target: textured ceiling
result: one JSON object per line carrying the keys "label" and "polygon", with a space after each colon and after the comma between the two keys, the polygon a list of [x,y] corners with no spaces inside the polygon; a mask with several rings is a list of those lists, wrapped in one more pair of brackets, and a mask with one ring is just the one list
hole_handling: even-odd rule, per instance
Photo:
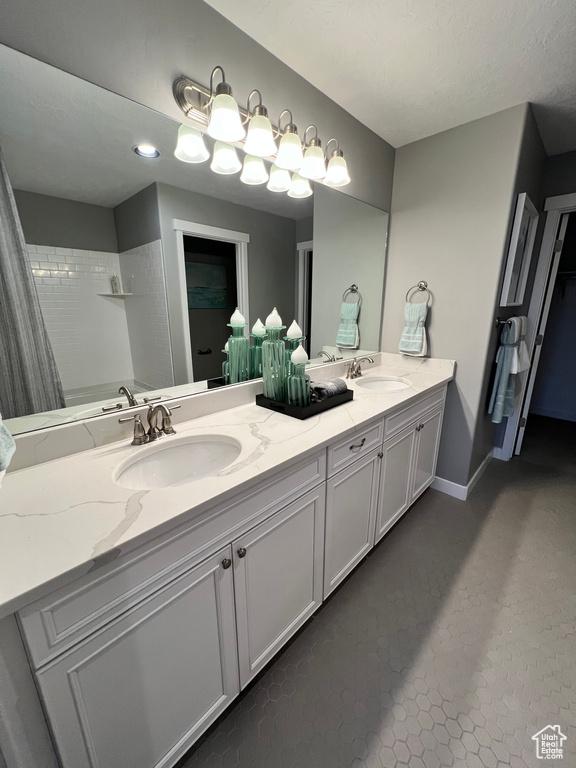
{"label": "textured ceiling", "polygon": [[400,146],[524,102],[532,102],[547,152],[551,155],[576,149],[576,0],[284,0],[275,3],[270,0],[207,0],[209,4],[395,147]]}

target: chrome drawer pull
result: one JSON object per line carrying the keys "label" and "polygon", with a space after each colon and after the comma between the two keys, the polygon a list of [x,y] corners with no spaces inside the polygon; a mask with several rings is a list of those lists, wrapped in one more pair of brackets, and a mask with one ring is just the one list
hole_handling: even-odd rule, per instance
{"label": "chrome drawer pull", "polygon": [[358,449],[363,447],[366,441],[366,438],[363,438],[359,444],[355,445],[354,444],[350,446],[350,450]]}

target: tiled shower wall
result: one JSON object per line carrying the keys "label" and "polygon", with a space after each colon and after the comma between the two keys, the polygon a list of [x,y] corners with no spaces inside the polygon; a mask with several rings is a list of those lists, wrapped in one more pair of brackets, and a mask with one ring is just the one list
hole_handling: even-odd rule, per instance
{"label": "tiled shower wall", "polygon": [[124,300],[106,298],[97,294],[111,292],[110,277],[120,271],[119,254],[37,245],[27,245],[30,260],[45,322],[65,391],[104,384],[113,381],[131,381],[134,377]]}
{"label": "tiled shower wall", "polygon": [[[130,384],[135,380],[151,390],[173,385],[172,365],[161,244],[157,241],[120,254],[36,245],[27,245],[43,314],[65,391],[123,381]],[[123,290],[135,294],[124,299],[98,295],[111,293],[110,277],[114,274],[122,274]]]}
{"label": "tiled shower wall", "polygon": [[162,249],[162,241],[158,240],[120,253],[121,272],[124,289],[135,295],[126,300],[126,314],[131,347],[135,381],[153,389],[172,386],[174,383]]}

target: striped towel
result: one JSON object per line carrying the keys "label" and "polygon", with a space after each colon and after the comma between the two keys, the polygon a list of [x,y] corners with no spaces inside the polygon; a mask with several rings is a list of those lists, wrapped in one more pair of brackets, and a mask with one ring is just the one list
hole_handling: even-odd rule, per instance
{"label": "striped towel", "polygon": [[336,339],[336,346],[354,349],[359,348],[359,331],[357,323],[360,305],[359,302],[343,302],[341,309],[341,320]]}
{"label": "striped towel", "polygon": [[425,357],[427,353],[427,342],[425,326],[428,308],[427,303],[423,302],[413,303],[407,302],[404,309],[405,325],[400,341],[398,349],[402,354],[410,356]]}

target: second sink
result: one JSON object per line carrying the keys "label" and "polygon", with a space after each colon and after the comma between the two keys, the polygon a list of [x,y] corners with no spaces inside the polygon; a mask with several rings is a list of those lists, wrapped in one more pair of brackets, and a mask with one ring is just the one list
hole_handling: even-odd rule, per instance
{"label": "second sink", "polygon": [[411,386],[411,381],[399,377],[383,376],[367,376],[355,381],[356,386],[374,392],[385,393],[401,391]]}
{"label": "second sink", "polygon": [[177,438],[168,437],[155,444],[145,447],[119,465],[113,475],[114,482],[121,487],[137,490],[149,490],[173,487],[193,482],[209,476],[213,476],[233,462],[241,454],[241,444],[231,437],[216,435],[189,436]]}

